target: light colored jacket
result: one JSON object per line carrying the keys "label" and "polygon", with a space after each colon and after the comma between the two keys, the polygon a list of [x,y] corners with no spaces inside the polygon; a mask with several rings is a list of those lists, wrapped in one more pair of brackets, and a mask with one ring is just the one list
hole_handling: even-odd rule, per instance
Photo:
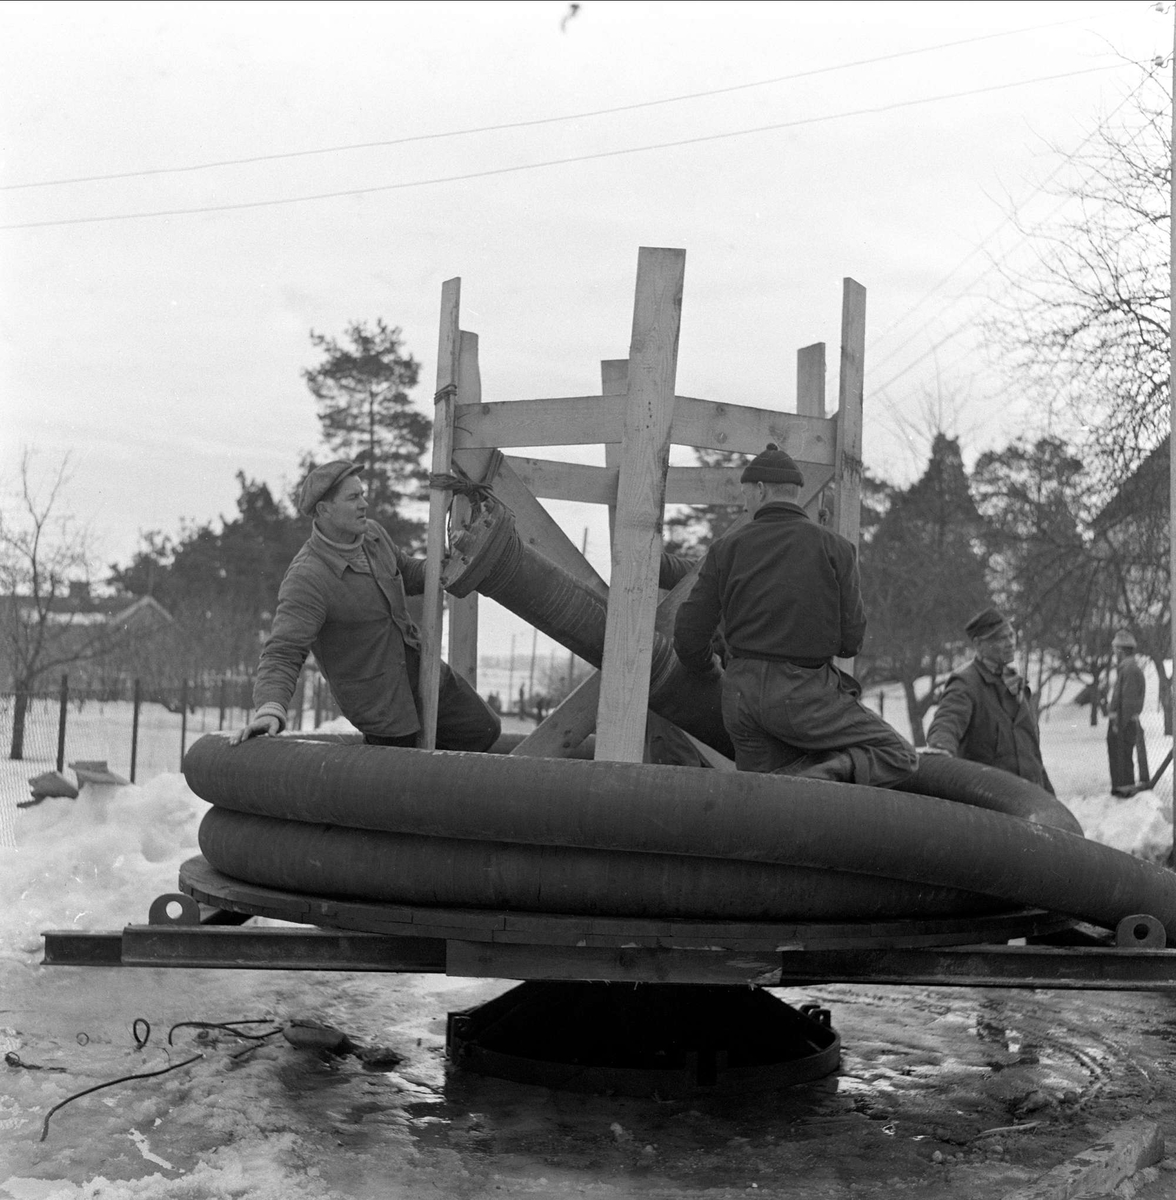
{"label": "light colored jacket", "polygon": [[259,716],[273,715],[285,726],[287,710],[308,652],[312,652],[344,715],[363,733],[387,737],[409,736],[419,730],[420,723],[406,661],[406,645],[419,650],[420,635],[407,610],[406,595],[424,591],[424,563],[405,554],[378,523],[368,520],[363,542],[373,574],[358,571],[316,530],[294,557],[282,581],[271,633],[262,650],[254,690],[254,706]]}
{"label": "light colored jacket", "polygon": [[1116,675],[1107,711],[1109,717],[1114,718],[1120,727],[1124,727],[1130,722],[1139,718],[1143,708],[1146,694],[1146,680],[1142,670],[1133,654],[1123,658],[1116,667]]}

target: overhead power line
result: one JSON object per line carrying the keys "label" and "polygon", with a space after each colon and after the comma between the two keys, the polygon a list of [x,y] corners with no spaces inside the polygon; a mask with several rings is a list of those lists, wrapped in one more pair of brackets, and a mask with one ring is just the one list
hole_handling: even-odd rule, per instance
{"label": "overhead power line", "polygon": [[0,191],[25,189],[203,171],[217,168],[394,146],[477,134],[526,128],[577,120],[583,120],[738,92],[949,49],[993,39],[1015,36],[1074,23],[1083,18],[1069,18],[1065,20],[983,35],[794,73],[778,77],[588,111],[380,140],[211,161],[173,167],[161,167],[0,185]]}
{"label": "overhead power line", "polygon": [[[1011,218],[1006,215],[995,228],[966,254],[963,258],[917,301],[882,331],[872,336],[868,350],[890,335],[931,298],[946,286],[955,275],[1001,233]],[[1141,82],[1128,92],[1114,109],[1097,123],[1063,159],[1018,205],[1021,209],[1048,186],[1059,174],[1074,162],[1076,158],[1107,124],[1154,79],[1155,71],[1150,71]],[[1066,196],[1045,215],[1038,220],[1031,230],[1022,231],[1016,242],[971,281],[969,288],[974,286],[1002,264],[1014,250],[1070,201],[1071,197]],[[871,363],[875,370],[923,333],[918,329],[897,346],[891,348],[882,358]],[[963,297],[957,294],[937,315],[941,317],[946,310],[955,306]]]}
{"label": "overhead power line", "polygon": [[[1135,98],[1154,77],[1155,72],[1151,72],[1126,95],[1033,190],[1020,204],[1021,208],[1042,191],[1065,169],[1072,165],[1083,150],[1131,100]],[[969,282],[968,289],[952,298],[937,315],[941,317],[966,297],[968,291],[1002,265],[1016,249],[1042,228],[1073,199],[1066,194],[1029,228],[1021,230],[1017,240]],[[871,347],[892,332],[936,293],[968,262],[998,235],[1011,218],[1007,217],[945,276],[902,315],[871,341]],[[872,393],[880,394],[918,366],[945,344],[973,325],[972,319],[968,318],[959,323],[937,341],[925,352],[887,379],[886,383],[870,389]],[[877,360],[871,360],[871,368],[876,371],[926,331],[920,327]]]}
{"label": "overhead power line", "polygon": [[1120,68],[1122,64],[1117,63],[940,95],[747,128],[662,142],[445,176],[288,197],[171,209],[3,224],[0,230],[17,230],[245,210],[349,197],[466,181],[578,163],[720,141],[733,138],[806,126],[863,115],[873,115],[891,111],[1007,90]]}

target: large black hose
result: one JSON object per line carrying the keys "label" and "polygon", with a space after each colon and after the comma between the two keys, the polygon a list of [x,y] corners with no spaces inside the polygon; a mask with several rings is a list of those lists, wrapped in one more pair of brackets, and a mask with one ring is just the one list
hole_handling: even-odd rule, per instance
{"label": "large black hose", "polygon": [[871,921],[972,916],[1009,909],[1008,903],[954,889],[874,878],[837,871],[728,859],[428,837],[283,820],[214,808],[204,816],[198,837],[205,858],[225,874],[279,890],[397,904],[504,909],[533,912],[730,921]]}
{"label": "large black hose", "polygon": [[258,738],[233,748],[224,735],[206,735],[188,751],[184,772],[193,791],[217,806],[255,815],[440,838],[732,859],[833,870],[965,890],[1080,917],[1109,928],[1132,913],[1151,913],[1176,935],[1176,875],[1071,833],[969,805],[895,791],[813,780],[659,765],[543,759],[363,746],[338,747],[293,739]]}
{"label": "large black hose", "polygon": [[[511,511],[495,501],[474,508],[469,526],[453,536],[453,553],[447,562],[443,579],[446,590],[459,598],[475,591],[492,599],[597,668],[602,664],[608,601],[519,538]],[[735,753],[722,719],[718,678],[704,679],[686,670],[675,654],[671,639],[654,630],[648,707],[729,758]],[[664,581],[671,584],[681,578],[683,561],[670,556],[663,564]]]}
{"label": "large black hose", "polygon": [[[444,584],[453,595],[464,596],[475,590],[490,597],[596,667],[601,666],[608,606],[603,598],[519,538],[511,511],[493,499],[472,509],[470,523],[453,537],[453,553],[445,567]],[[935,756],[922,757],[915,777],[903,785],[905,790],[999,811],[1080,834],[1081,827],[1067,808],[1039,786],[1003,771],[966,761]],[[686,670],[674,652],[671,640],[655,630],[651,675],[649,707],[727,756],[735,753],[722,721],[720,676],[702,679]],[[683,577],[690,565],[680,557],[663,555],[659,583],[671,586]]]}

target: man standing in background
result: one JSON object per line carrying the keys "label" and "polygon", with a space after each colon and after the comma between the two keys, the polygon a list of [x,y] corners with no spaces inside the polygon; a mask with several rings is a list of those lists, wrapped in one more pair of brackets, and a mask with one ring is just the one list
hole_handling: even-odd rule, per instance
{"label": "man standing in background", "polygon": [[1107,741],[1111,791],[1130,787],[1135,783],[1134,756],[1137,744],[1140,748],[1140,772],[1143,779],[1147,777],[1146,751],[1140,719],[1146,693],[1146,679],[1135,657],[1136,642],[1133,635],[1127,630],[1119,630],[1114,636],[1112,643],[1116,666],[1115,680],[1107,709],[1108,724]]}
{"label": "man standing in background", "polygon": [[964,628],[975,649],[974,661],[949,677],[928,733],[925,753],[951,755],[992,766],[1029,780],[1053,794],[1054,790],[1043,763],[1037,720],[1028,684],[1013,665],[1016,652],[1016,634],[1010,622],[996,608],[989,608],[974,616]]}

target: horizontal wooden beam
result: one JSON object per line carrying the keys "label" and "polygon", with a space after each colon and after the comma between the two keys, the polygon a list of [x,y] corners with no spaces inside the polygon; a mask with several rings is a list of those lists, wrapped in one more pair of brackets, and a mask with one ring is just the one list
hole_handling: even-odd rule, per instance
{"label": "horizontal wooden beam", "polygon": [[[535,497],[609,505],[616,501],[618,468],[540,459],[506,456],[506,462]],[[725,467],[672,467],[668,469],[665,500],[667,504],[718,505],[739,506],[743,503],[736,469]],[[833,479],[833,466],[825,464],[797,461],[806,481],[799,501],[803,505]]]}
{"label": "horizontal wooden beam", "polygon": [[[516,447],[620,443],[623,430],[627,396],[586,396],[545,399],[534,399],[457,406],[453,420],[461,432],[461,445],[469,447]],[[671,443],[754,455],[771,440],[799,461],[824,465],[834,464],[835,420],[677,396],[671,428]]]}

